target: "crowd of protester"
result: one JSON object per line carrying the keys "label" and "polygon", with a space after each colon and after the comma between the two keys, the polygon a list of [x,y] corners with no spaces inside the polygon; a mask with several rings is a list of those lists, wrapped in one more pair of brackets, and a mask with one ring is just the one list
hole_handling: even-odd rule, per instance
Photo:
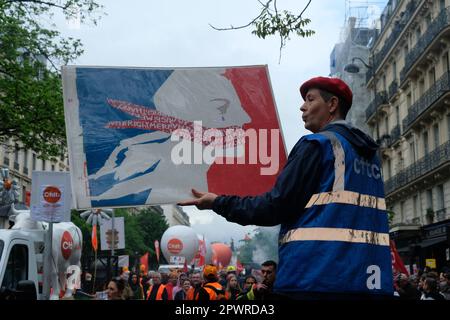
{"label": "crowd of protester", "polygon": [[206,265],[201,272],[194,271],[190,272],[184,272],[180,270],[174,270],[167,272],[150,271],[147,273],[143,271],[138,273],[129,271],[128,268],[123,268],[119,277],[113,278],[92,289],[92,279],[90,274],[84,277],[90,281],[83,281],[82,286],[74,295],[74,299],[119,300],[197,300],[201,301],[216,300],[261,300],[266,299],[271,295],[277,264],[273,261],[266,261],[261,266],[261,270],[251,270],[243,273],[237,272],[236,268],[230,267],[220,270],[215,265]]}
{"label": "crowd of protester", "polygon": [[[136,273],[130,272],[127,268],[123,269],[120,276],[105,282],[103,286],[95,288],[94,293],[88,294],[78,292],[74,297],[102,300],[195,300],[203,301],[212,300],[266,300],[277,299],[272,291],[277,265],[274,261],[265,261],[259,269],[245,273],[239,273],[233,266],[219,271],[215,265],[206,265],[201,272],[194,271],[190,272],[184,272],[180,270],[173,270],[167,273],[154,271]],[[450,300],[450,270],[446,269],[439,273],[434,270],[428,268],[413,275],[399,273],[394,275],[394,299],[405,300]],[[80,291],[90,292],[88,287],[85,291],[82,286]]]}
{"label": "crowd of protester", "polygon": [[403,273],[400,273],[395,276],[394,283],[395,294],[399,299],[406,300],[450,300],[450,270],[445,270],[439,273],[433,270],[427,268],[423,271],[419,271],[417,274],[409,276]]}

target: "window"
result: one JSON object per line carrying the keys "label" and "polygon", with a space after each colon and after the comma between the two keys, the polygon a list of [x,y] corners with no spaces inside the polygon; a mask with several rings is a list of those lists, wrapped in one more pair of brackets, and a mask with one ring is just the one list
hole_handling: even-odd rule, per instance
{"label": "window", "polygon": [[437,210],[441,210],[445,208],[444,193],[444,189],[442,184],[440,185],[438,185],[436,189],[437,191]]}
{"label": "window", "polygon": [[426,27],[428,28],[430,25],[432,21],[431,15],[430,14],[425,17]]}
{"label": "window", "polygon": [[415,34],[416,42],[416,44],[419,40],[421,35],[421,30],[420,25],[416,30]]}
{"label": "window", "polygon": [[389,134],[389,123],[388,116],[386,116],[385,119],[385,126],[386,134]]}
{"label": "window", "polygon": [[415,144],[414,141],[411,141],[409,144],[410,160],[410,164],[413,164],[416,160]]}
{"label": "window", "polygon": [[442,57],[442,63],[444,71],[448,71],[447,72],[450,70],[450,66],[449,55],[448,50]]}
{"label": "window", "polygon": [[412,104],[412,100],[411,93],[408,93],[407,96],[407,106],[408,108],[411,107]]}
{"label": "window", "polygon": [[28,168],[28,150],[24,150],[24,159],[23,166],[24,168]]}
{"label": "window", "polygon": [[434,67],[429,70],[429,80],[430,88],[434,83],[435,85],[436,80],[436,76],[435,69]]}
{"label": "window", "polygon": [[55,171],[55,166],[53,163],[51,166],[51,171]]}
{"label": "window", "polygon": [[436,215],[437,221],[442,221],[446,219],[445,201],[444,196],[444,189],[442,184],[436,187],[437,195],[437,206]]}
{"label": "window", "polygon": [[387,161],[387,168],[388,178],[391,178],[392,176],[392,166],[391,161],[389,158]]}
{"label": "window", "polygon": [[400,206],[400,220],[401,218],[400,222],[403,223],[405,220],[405,201],[401,201]]}
{"label": "window", "polygon": [[400,125],[400,113],[399,106],[397,106],[395,107],[396,117],[396,125]]}
{"label": "window", "polygon": [[398,162],[397,173],[401,171],[403,168],[403,156],[401,150],[400,153],[399,151],[397,155],[398,157]]}
{"label": "window", "polygon": [[3,163],[5,166],[9,166],[9,149],[7,144],[5,144],[3,145],[4,157]]}
{"label": "window", "polygon": [[445,8],[445,0],[440,0],[439,3],[440,12],[441,10],[442,12]]}
{"label": "window", "polygon": [[393,63],[393,69],[392,67],[393,71],[393,80],[395,81],[397,78],[397,65],[395,61]]}
{"label": "window", "polygon": [[432,193],[432,189],[428,189],[426,192],[427,204],[427,210],[429,209],[433,210],[433,206]]}
{"label": "window", "polygon": [[419,92],[419,97],[423,95],[425,90],[425,83],[424,79],[421,79],[419,82],[419,88],[418,86]]}
{"label": "window", "polygon": [[434,148],[436,148],[440,145],[439,130],[439,126],[440,125],[437,124],[433,125],[433,129],[434,143]]}
{"label": "window", "polygon": [[11,289],[15,289],[20,280],[28,280],[28,246],[21,244],[17,244],[12,247],[7,263],[2,285],[1,286]]}
{"label": "window", "polygon": [[382,88],[385,92],[387,87],[386,81],[386,77],[384,74],[382,78],[383,83],[381,84],[383,84],[383,88]]}
{"label": "window", "polygon": [[428,140],[428,133],[426,130],[423,134],[423,143],[424,149],[423,147],[424,153],[424,155],[427,155],[429,153]]}
{"label": "window", "polygon": [[17,163],[19,162],[19,148],[18,144],[15,144],[14,153],[14,162]]}
{"label": "window", "polygon": [[45,171],[46,167],[46,160],[42,160],[42,170]]}
{"label": "window", "polygon": [[415,218],[419,217],[419,204],[418,197],[417,195],[413,197],[413,218]]}
{"label": "window", "polygon": [[36,158],[36,154],[33,153],[32,158],[32,169],[33,171],[36,170],[36,163],[37,159]]}
{"label": "window", "polygon": [[450,114],[447,114],[447,124],[448,136],[448,140],[450,140]]}

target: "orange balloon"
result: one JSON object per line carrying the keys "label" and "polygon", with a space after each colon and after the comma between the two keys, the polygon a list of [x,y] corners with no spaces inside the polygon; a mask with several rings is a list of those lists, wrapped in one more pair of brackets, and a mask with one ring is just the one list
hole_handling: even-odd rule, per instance
{"label": "orange balloon", "polygon": [[232,254],[231,248],[228,246],[222,243],[215,243],[211,245],[211,247],[213,252],[213,256],[217,257],[217,262],[221,264],[223,268],[224,267],[228,266],[231,260]]}

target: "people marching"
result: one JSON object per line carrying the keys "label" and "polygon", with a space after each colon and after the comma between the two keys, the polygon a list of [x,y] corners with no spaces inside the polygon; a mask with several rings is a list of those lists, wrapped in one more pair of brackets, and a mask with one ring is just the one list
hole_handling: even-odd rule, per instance
{"label": "people marching", "polygon": [[[108,281],[102,286],[97,285],[96,290],[89,295],[89,299],[102,300],[141,300],[208,301],[221,300],[236,301],[265,301],[278,300],[282,298],[272,291],[276,277],[277,265],[275,261],[269,260],[262,263],[258,268],[250,269],[249,273],[238,271],[233,265],[221,269],[217,266],[212,264],[205,265],[201,272],[193,268],[187,272],[181,269],[175,269],[167,272],[147,271],[129,271],[128,268],[123,268],[119,277],[115,277]],[[416,274],[410,275],[394,271],[394,294],[393,299],[414,301],[423,300],[450,300],[450,268],[444,267],[440,273],[433,269],[416,270]],[[81,287],[86,287],[85,281],[92,285],[90,277],[85,277]],[[87,299],[77,292],[72,298],[76,299]],[[226,274],[226,279],[224,285],[221,284],[221,274]]]}

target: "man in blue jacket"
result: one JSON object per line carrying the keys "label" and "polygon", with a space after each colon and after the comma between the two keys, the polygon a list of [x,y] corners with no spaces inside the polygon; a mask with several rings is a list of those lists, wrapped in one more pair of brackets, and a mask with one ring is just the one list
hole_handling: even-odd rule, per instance
{"label": "man in blue jacket", "polygon": [[229,221],[245,225],[273,226],[281,224],[279,239],[279,262],[274,289],[276,293],[299,299],[316,298],[352,298],[387,297],[393,294],[391,259],[389,245],[389,233],[380,163],[377,153],[378,145],[368,136],[344,120],[352,103],[352,92],[345,82],[337,78],[317,77],[305,82],[299,89],[305,103],[300,107],[305,128],[314,133],[302,137],[291,151],[287,162],[271,191],[256,197],[244,197],[219,195],[192,190],[196,199],[179,203],[183,205],[195,205],[200,209],[212,209]]}

